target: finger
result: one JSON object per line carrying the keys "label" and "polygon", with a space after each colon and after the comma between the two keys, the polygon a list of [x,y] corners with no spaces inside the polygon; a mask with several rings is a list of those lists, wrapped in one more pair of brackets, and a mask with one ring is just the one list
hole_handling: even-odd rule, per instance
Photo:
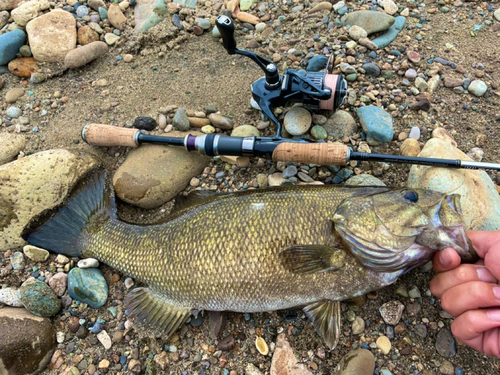
{"label": "finger", "polygon": [[467,231],[467,235],[471,241],[477,253],[481,258],[485,258],[486,254],[493,248],[500,248],[500,231]]}
{"label": "finger", "polygon": [[479,281],[472,281],[452,287],[444,292],[441,297],[441,305],[447,312],[454,316],[460,315],[468,310],[474,310],[480,308],[484,308],[500,306],[500,286]]}
{"label": "finger", "polygon": [[434,255],[433,262],[433,267],[436,273],[447,271],[456,268],[461,262],[461,258],[455,250],[451,248],[448,248],[438,252]]}
{"label": "finger", "polygon": [[463,341],[469,341],[489,330],[500,326],[500,309],[482,309],[478,310],[469,310],[457,317],[456,317],[451,326],[453,335],[457,338]]}
{"label": "finger", "polygon": [[500,309],[483,309],[479,310],[470,310],[459,316],[452,323],[451,328],[453,335],[467,345],[480,352],[498,357],[500,357],[500,343],[499,339],[500,315]]}
{"label": "finger", "polygon": [[497,279],[484,267],[470,264],[462,264],[455,269],[437,274],[431,281],[430,286],[431,293],[441,299],[442,294],[449,289],[455,286],[469,282],[476,281],[481,281],[489,283],[496,283]]}

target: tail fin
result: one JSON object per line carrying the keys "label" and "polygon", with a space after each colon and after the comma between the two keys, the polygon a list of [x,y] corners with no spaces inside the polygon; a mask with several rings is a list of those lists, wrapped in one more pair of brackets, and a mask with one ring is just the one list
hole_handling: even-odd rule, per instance
{"label": "tail fin", "polygon": [[105,221],[116,218],[116,210],[114,194],[107,171],[102,168],[94,168],[75,185],[68,198],[59,208],[43,213],[31,221],[29,225],[24,229],[22,237],[31,244],[58,253],[74,256],[79,256],[82,251],[79,240],[89,226],[93,223]]}

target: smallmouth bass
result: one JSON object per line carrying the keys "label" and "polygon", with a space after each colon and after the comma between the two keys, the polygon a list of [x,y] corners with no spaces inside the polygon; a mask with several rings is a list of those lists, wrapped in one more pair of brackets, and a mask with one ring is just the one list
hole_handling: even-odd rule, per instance
{"label": "smallmouth bass", "polygon": [[148,285],[131,291],[125,298],[126,315],[164,330],[167,338],[181,326],[194,310],[258,312],[301,307],[331,350],[336,346],[340,333],[340,301],[364,294],[391,284],[402,274],[429,261],[436,252],[448,247],[454,247],[465,261],[473,261],[476,254],[465,233],[457,195],[448,195],[428,190],[396,189],[385,187],[347,187],[332,185],[280,187],[206,196],[201,193],[190,194],[164,224],[143,226],[124,223],[117,218],[114,196],[107,172],[101,168],[90,173],[78,183],[65,203],[52,214],[31,223],[22,235],[29,243],[59,253],[82,257],[93,257]]}

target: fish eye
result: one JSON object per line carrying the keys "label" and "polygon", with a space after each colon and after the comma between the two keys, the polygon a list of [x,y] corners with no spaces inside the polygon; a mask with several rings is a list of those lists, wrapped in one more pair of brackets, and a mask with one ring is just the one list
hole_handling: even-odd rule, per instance
{"label": "fish eye", "polygon": [[418,201],[418,195],[415,191],[411,190],[407,190],[403,192],[404,199],[410,202],[415,203]]}

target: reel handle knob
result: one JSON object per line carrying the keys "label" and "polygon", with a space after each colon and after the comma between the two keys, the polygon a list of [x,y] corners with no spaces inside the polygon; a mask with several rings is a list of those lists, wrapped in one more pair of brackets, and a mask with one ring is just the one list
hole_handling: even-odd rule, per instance
{"label": "reel handle knob", "polygon": [[223,41],[224,48],[228,51],[229,54],[234,54],[236,49],[236,41],[234,37],[234,31],[235,29],[234,24],[230,17],[224,15],[220,15],[216,20],[216,24],[219,31],[222,37]]}

